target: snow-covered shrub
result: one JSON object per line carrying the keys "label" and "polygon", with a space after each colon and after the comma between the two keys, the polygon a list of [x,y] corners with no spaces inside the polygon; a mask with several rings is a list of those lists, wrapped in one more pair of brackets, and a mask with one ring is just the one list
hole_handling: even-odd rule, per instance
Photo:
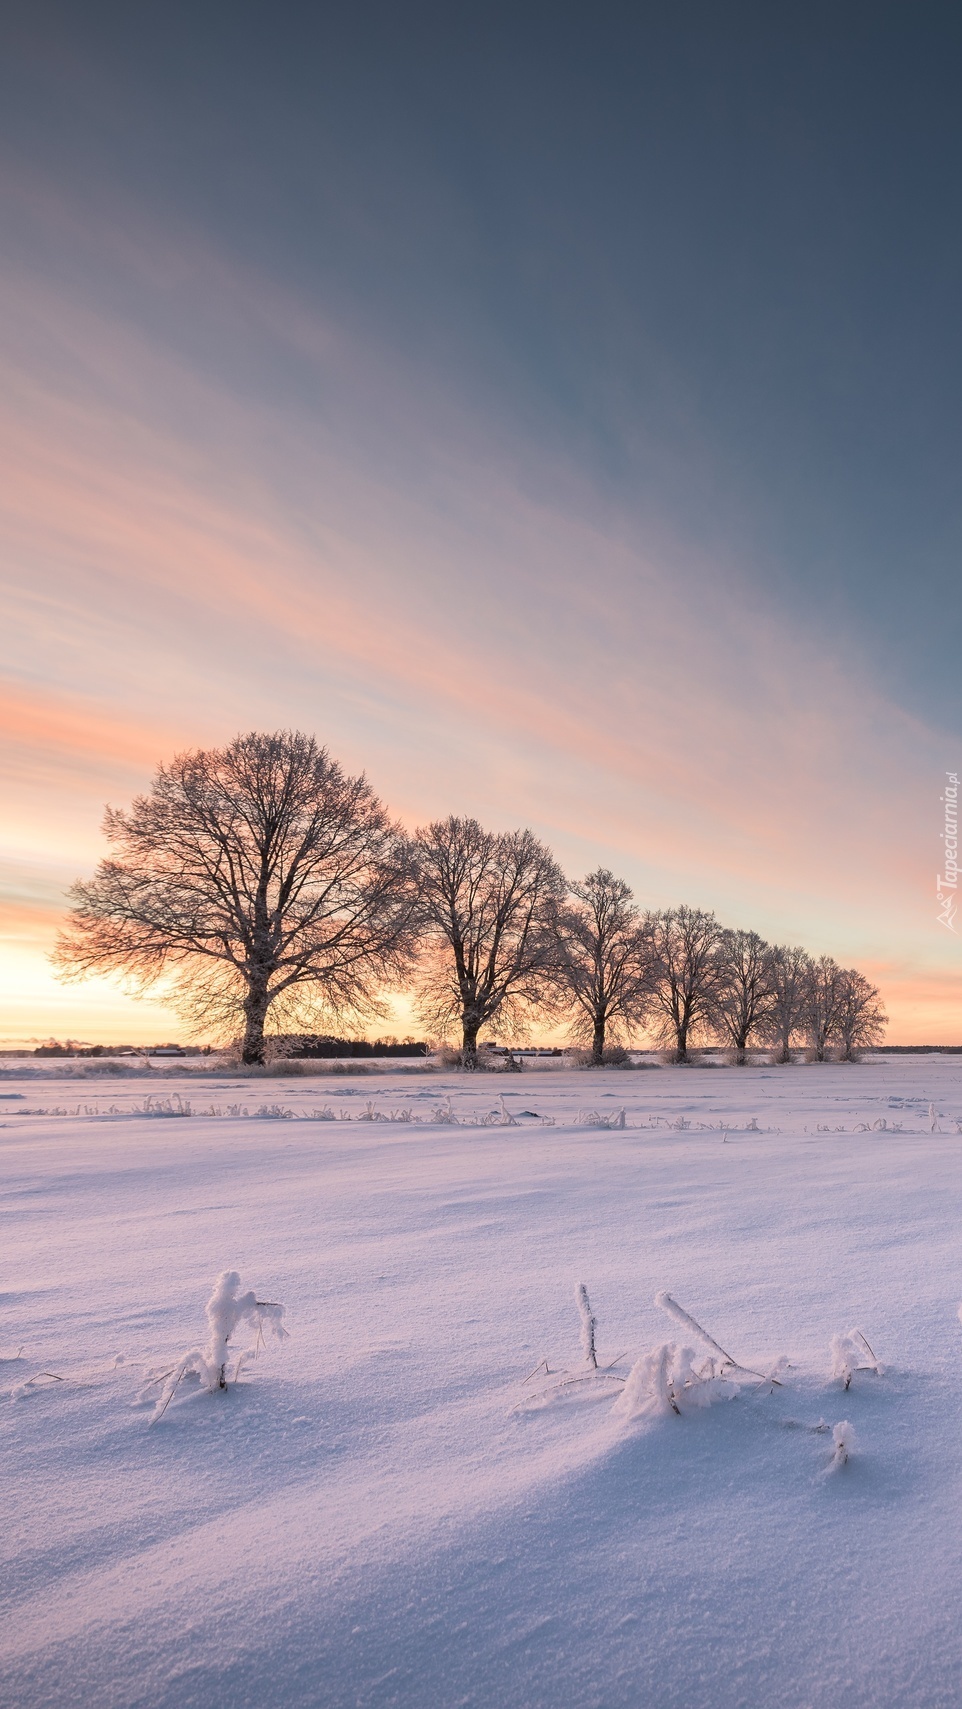
{"label": "snow-covered shrub", "polygon": [[632,1422],[639,1419],[663,1416],[673,1413],[680,1416],[686,1406],[705,1407],[718,1400],[734,1398],[738,1390],[733,1383],[715,1374],[712,1359],[702,1359],[700,1366],[695,1363],[698,1356],[692,1348],[668,1341],[643,1354],[633,1365],[623,1390],[612,1408],[614,1415]]}
{"label": "snow-covered shrub", "polygon": [[883,1375],[883,1368],[861,1331],[854,1327],[844,1334],[833,1335],[830,1344],[832,1360],[832,1377],[842,1381],[844,1389],[849,1389],[853,1376],[857,1371],[868,1370],[878,1375]]}
{"label": "snow-covered shrub", "polygon": [[618,1112],[603,1113],[596,1110],[578,1110],[576,1117],[576,1126],[595,1128],[605,1130],[622,1130],[627,1126],[626,1110],[623,1106]]}
{"label": "snow-covered shrub", "polygon": [[671,1412],[680,1413],[680,1409],[672,1393],[670,1374],[672,1362],[676,1348],[674,1343],[663,1343],[641,1356],[632,1367],[624,1388],[611,1409],[615,1415],[630,1421],[646,1417],[665,1416]]}
{"label": "snow-covered shrub", "polygon": [[445,1069],[453,1069],[461,1067],[462,1054],[460,1050],[448,1043],[443,1043],[438,1045],[432,1053],[431,1060],[435,1066]]}
{"label": "snow-covered shrub", "polygon": [[855,1436],[853,1426],[847,1421],[841,1421],[834,1426],[832,1431],[834,1451],[828,1468],[829,1472],[841,1469],[848,1462],[854,1446]]}
{"label": "snow-covered shrub", "polygon": [[211,1392],[228,1387],[229,1342],[238,1327],[245,1322],[255,1333],[254,1346],[241,1353],[236,1361],[233,1376],[236,1382],[245,1358],[254,1356],[264,1341],[264,1332],[266,1328],[279,1340],[286,1338],[287,1332],[283,1326],[284,1306],[276,1302],[259,1300],[252,1290],[240,1295],[240,1275],[235,1271],[225,1271],[218,1278],[205,1308],[208,1327],[208,1339],[204,1348],[190,1350],[166,1375],[166,1383],[157,1406],[155,1417],[160,1417],[168,1405],[179,1382],[190,1373],[196,1374]]}
{"label": "snow-covered shrub", "polygon": [[623,1046],[617,1044],[606,1046],[602,1053],[602,1065],[606,1067],[632,1067],[632,1058],[630,1052]]}

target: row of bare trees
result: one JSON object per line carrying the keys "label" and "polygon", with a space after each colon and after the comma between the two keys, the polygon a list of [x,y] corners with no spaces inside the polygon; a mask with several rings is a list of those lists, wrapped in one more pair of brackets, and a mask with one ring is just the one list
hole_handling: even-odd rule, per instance
{"label": "row of bare trees", "polygon": [[683,1062],[696,1041],[722,1038],[741,1063],[752,1046],[766,1045],[783,1060],[802,1042],[821,1060],[831,1048],[845,1058],[880,1039],[886,1021],[877,992],[861,974],[795,948],[771,947],[753,932],[724,929],[711,913],[684,906],[643,915],[626,883],[603,868],[569,884],[549,849],[528,830],[491,834],[472,819],[452,816],[405,835],[361,777],[348,777],[311,736],[282,732],[241,736],[222,749],[188,752],[159,767],[150,791],[125,812],[108,809],[104,829],[111,851],[91,880],[73,887],[74,905],[54,957],[62,978],[117,972],[139,993],[162,979],[193,1030],[241,1031],[244,1061],[263,1062],[269,1015],[273,1031],[350,1019],[356,1024],[384,1013],[385,993],[413,982],[422,1020],[441,1037],[458,1029],[464,1066],[477,1066],[481,1030],[520,1032],[538,1014],[568,1025],[600,1064],[607,1049],[646,1030]]}
{"label": "row of bare trees", "polygon": [[770,946],[756,932],[723,928],[712,913],[686,906],[640,915],[627,884],[602,868],[570,887],[571,897],[561,916],[559,937],[562,951],[557,973],[562,991],[575,1007],[582,1035],[596,1064],[603,1061],[606,1045],[647,1029],[682,1062],[696,1041],[724,1042],[736,1063],[745,1064],[750,1048],[768,1047],[778,1061],[790,1061],[793,1048],[804,1045],[818,1061],[832,1049],[844,1060],[852,1060],[861,1048],[880,1042],[886,1022],[877,989],[857,970],[841,968],[829,955],[815,959],[799,946]]}

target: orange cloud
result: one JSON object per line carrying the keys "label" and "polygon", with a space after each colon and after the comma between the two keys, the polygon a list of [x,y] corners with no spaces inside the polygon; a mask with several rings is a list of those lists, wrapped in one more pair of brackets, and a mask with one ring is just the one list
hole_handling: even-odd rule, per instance
{"label": "orange cloud", "polygon": [[108,710],[78,696],[68,696],[48,688],[42,692],[11,683],[0,683],[0,728],[5,744],[25,760],[68,766],[92,764],[98,769],[152,770],[159,759],[169,750],[173,738],[170,728],[151,727],[134,719],[123,709]]}

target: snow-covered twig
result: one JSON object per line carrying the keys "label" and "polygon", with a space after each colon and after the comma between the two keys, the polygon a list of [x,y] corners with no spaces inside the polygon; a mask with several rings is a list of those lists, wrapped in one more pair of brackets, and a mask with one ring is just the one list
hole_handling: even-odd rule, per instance
{"label": "snow-covered twig", "polygon": [[555,1379],[547,1388],[535,1392],[534,1398],[540,1399],[557,1392],[586,1385],[592,1391],[597,1384],[600,1392],[605,1392],[601,1386],[611,1382],[623,1384],[624,1375],[614,1370],[622,1355],[604,1365],[599,1365],[596,1341],[597,1323],[584,1282],[575,1287],[575,1299],[581,1321],[580,1338],[584,1359],[584,1366],[576,1370],[562,1368],[552,1372],[546,1359],[540,1360],[538,1364],[522,1381],[525,1385],[541,1373]]}
{"label": "snow-covered twig", "polygon": [[670,1295],[664,1290],[656,1294],[654,1303],[669,1316],[696,1335],[699,1340],[722,1360],[722,1373],[739,1373],[757,1378],[761,1382],[771,1382],[776,1386],[782,1386],[774,1373],[761,1373],[740,1363],[725,1351]]}
{"label": "snow-covered twig", "polygon": [[598,1366],[595,1339],[597,1322],[591,1308],[585,1283],[579,1283],[576,1289],[576,1300],[581,1320],[581,1343],[586,1362],[592,1368],[597,1370]]}

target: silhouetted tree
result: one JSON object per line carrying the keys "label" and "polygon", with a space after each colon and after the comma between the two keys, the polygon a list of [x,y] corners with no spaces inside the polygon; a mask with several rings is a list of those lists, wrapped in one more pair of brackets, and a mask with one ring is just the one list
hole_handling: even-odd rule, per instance
{"label": "silhouetted tree", "polygon": [[91,881],[73,886],[75,905],[54,957],[62,978],[117,971],[142,992],[165,975],[171,978],[178,1007],[195,1026],[242,1026],[244,1062],[263,1062],[265,1022],[271,1009],[287,1023],[384,1012],[378,993],[408,969],[416,939],[416,915],[405,841],[363,777],[348,777],[311,736],[286,732],[238,736],[226,748],[184,753],[158,769],[149,794],[136,798],[129,813],[108,809],[103,830],[113,850]]}
{"label": "silhouetted tree", "polygon": [[652,953],[652,987],[655,1013],[659,1015],[661,1037],[672,1046],[678,1061],[688,1062],[688,1050],[693,1038],[709,1022],[719,981],[718,951],[721,929],[713,913],[684,906],[648,915],[647,923]]}
{"label": "silhouetted tree", "polygon": [[803,1026],[809,1047],[815,1060],[820,1062],[826,1059],[827,1048],[836,1026],[841,995],[841,970],[833,958],[826,954],[810,961],[805,975],[803,1005]]}
{"label": "silhouetted tree", "polygon": [[716,952],[716,982],[712,1005],[713,1017],[730,1045],[734,1061],[741,1066],[745,1064],[749,1045],[764,1024],[771,993],[768,945],[753,931],[723,929],[720,934]]}
{"label": "silhouetted tree", "polygon": [[887,1017],[878,991],[863,974],[853,969],[842,969],[840,976],[836,1012],[833,1032],[840,1048],[841,1061],[856,1061],[860,1049],[881,1043],[887,1024]]}
{"label": "silhouetted tree", "polygon": [[763,1033],[766,1040],[772,1047],[774,1060],[779,1063],[791,1062],[791,1049],[804,1023],[807,983],[811,963],[808,953],[799,946],[776,946],[769,951],[768,970],[770,993]]}
{"label": "silhouetted tree", "polygon": [[579,883],[569,884],[574,903],[569,903],[560,919],[560,984],[575,1013],[575,1034],[591,1044],[592,1062],[598,1066],[603,1060],[606,1041],[616,1034],[623,1036],[643,1019],[652,1003],[650,937],[644,928],[629,885],[605,869],[598,869]]}
{"label": "silhouetted tree", "polygon": [[476,1068],[479,1030],[496,1018],[517,1025],[554,990],[559,960],[559,912],[565,896],[565,880],[550,851],[527,830],[498,834],[484,831],[475,819],[451,817],[418,830],[413,841],[413,858],[424,923],[426,955],[420,978],[420,1012],[430,1026],[442,1033],[454,1023],[461,1029],[463,1066]]}

